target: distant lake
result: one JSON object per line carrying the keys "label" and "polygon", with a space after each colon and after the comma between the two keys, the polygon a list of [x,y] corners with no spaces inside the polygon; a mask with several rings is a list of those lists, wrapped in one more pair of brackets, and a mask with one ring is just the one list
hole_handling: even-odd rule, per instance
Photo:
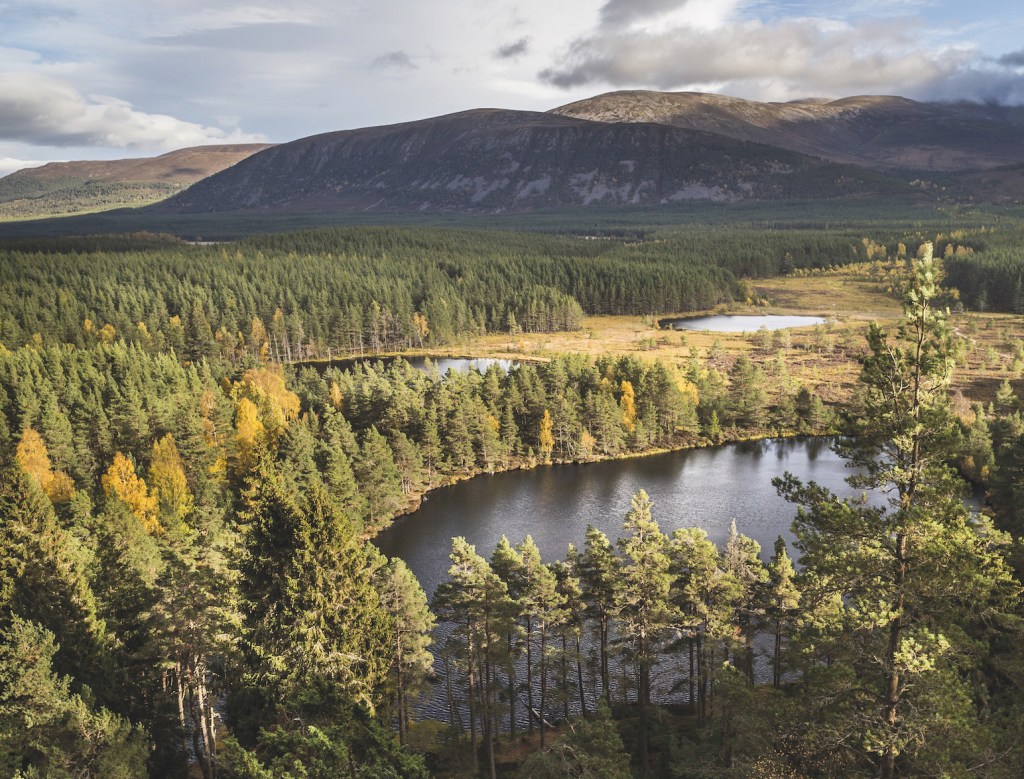
{"label": "distant lake", "polygon": [[763,327],[769,330],[777,330],[823,324],[827,321],[825,317],[794,315],[715,315],[667,320],[663,320],[663,326],[676,330],[687,330],[729,332],[755,332]]}
{"label": "distant lake", "polygon": [[411,356],[407,357],[383,356],[371,356],[322,361],[299,362],[296,367],[313,367],[321,372],[331,367],[343,370],[352,368],[361,363],[383,362],[386,366],[400,359],[406,361],[416,369],[428,372],[435,368],[442,376],[450,370],[458,372],[467,372],[472,369],[484,373],[492,365],[496,365],[506,372],[519,363],[513,360],[489,358]]}

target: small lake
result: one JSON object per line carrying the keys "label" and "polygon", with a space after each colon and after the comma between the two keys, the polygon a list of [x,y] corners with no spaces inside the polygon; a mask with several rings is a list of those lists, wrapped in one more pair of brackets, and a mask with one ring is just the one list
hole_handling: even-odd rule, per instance
{"label": "small lake", "polygon": [[777,330],[823,324],[827,321],[825,317],[794,315],[715,315],[697,317],[663,320],[663,326],[676,330],[690,330],[724,332],[755,332],[763,327],[769,330]]}
{"label": "small lake", "polygon": [[373,542],[386,554],[404,559],[429,595],[446,579],[452,537],[463,536],[487,559],[503,533],[515,544],[531,533],[546,562],[564,558],[568,542],[582,548],[588,523],[600,528],[614,541],[618,536],[633,493],[644,488],[654,501],[654,516],[665,533],[689,526],[703,527],[716,544],[725,544],[733,518],[740,532],[759,541],[767,559],[779,534],[790,540],[795,507],[778,496],[770,480],[788,471],[806,481],[813,480],[843,495],[857,494],[843,482],[851,472],[831,449],[832,438],[773,439],[581,465],[563,465],[486,475],[432,492],[419,510],[398,520]]}
{"label": "small lake", "polygon": [[327,361],[314,361],[298,363],[296,367],[312,367],[321,372],[329,368],[350,369],[361,363],[372,363],[381,362],[388,365],[400,359],[406,361],[416,369],[428,372],[436,368],[442,376],[450,370],[463,373],[474,370],[484,373],[492,365],[496,365],[506,372],[518,363],[513,360],[489,358],[411,356],[407,357],[385,356],[368,356]]}

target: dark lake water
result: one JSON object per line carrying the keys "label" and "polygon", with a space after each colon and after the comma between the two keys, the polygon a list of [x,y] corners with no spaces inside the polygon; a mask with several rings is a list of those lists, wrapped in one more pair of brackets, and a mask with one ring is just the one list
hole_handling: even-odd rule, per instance
{"label": "dark lake water", "polygon": [[714,316],[693,317],[665,321],[665,326],[677,330],[692,330],[726,332],[755,332],[763,327],[769,330],[778,330],[826,323],[826,318],[814,316],[754,315],[716,315]]}
{"label": "dark lake water", "polygon": [[369,356],[361,358],[350,358],[328,361],[315,361],[298,364],[302,367],[311,366],[322,372],[329,367],[335,367],[343,370],[364,362],[382,362],[387,365],[399,359],[403,359],[419,370],[430,371],[436,368],[442,376],[450,370],[461,372],[466,372],[473,369],[483,373],[492,365],[498,365],[506,372],[517,363],[512,360],[489,358],[423,357],[419,356],[403,357],[385,357]]}
{"label": "dark lake water", "polygon": [[634,459],[548,467],[483,476],[432,492],[419,510],[398,520],[374,541],[385,554],[402,558],[417,576],[429,597],[447,574],[452,536],[464,536],[487,559],[503,533],[515,544],[531,533],[546,562],[563,558],[568,542],[582,547],[588,523],[600,528],[613,540],[618,537],[632,494],[644,488],[654,501],[654,516],[666,534],[683,527],[703,527],[715,543],[724,544],[733,518],[739,531],[759,541],[768,557],[779,534],[788,540],[795,507],[778,496],[770,481],[788,470],[803,480],[813,480],[843,495],[857,494],[843,482],[851,472],[831,449],[832,438],[798,439],[774,439],[669,453]]}

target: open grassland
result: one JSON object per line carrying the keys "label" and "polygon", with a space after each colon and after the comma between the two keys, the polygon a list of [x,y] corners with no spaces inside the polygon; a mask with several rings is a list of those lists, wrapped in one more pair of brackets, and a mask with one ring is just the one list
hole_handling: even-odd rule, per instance
{"label": "open grassland", "polygon": [[[724,305],[703,314],[748,314],[811,315],[828,317],[827,324],[767,333],[763,331],[742,333],[670,330],[658,327],[659,318],[630,316],[586,316],[581,331],[524,335],[493,334],[471,340],[449,353],[517,359],[543,359],[565,353],[646,357],[683,367],[696,355],[724,373],[737,357],[745,353],[764,370],[774,391],[802,384],[821,395],[825,401],[834,405],[847,399],[856,387],[865,343],[864,335],[870,321],[892,326],[901,316],[900,302],[881,285],[841,270],[806,276],[790,276],[758,281],[753,287],[758,303]],[[991,402],[1004,379],[1017,388],[1024,387],[1024,316],[996,313],[963,312],[951,314],[951,324],[963,347],[954,373],[953,390],[961,414],[969,414],[970,402]]]}

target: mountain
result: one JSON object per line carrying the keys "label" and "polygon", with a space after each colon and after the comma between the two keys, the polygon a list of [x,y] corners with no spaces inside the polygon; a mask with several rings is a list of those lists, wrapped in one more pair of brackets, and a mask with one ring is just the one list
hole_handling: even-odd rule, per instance
{"label": "mountain", "polygon": [[198,183],[158,207],[183,212],[206,212],[269,208],[300,211],[437,210],[519,211],[562,206],[653,204],[690,200],[728,201],[886,193],[903,186],[870,171],[835,164],[794,152],[702,131],[649,123],[609,123],[543,113],[480,109],[408,123],[323,134],[275,146]]}
{"label": "mountain", "polygon": [[96,161],[55,162],[40,167],[24,169],[0,179],[0,219],[73,214],[149,204],[179,192],[192,183],[229,167],[257,152],[269,148],[268,144],[238,144],[192,147],[149,158]]}
{"label": "mountain", "polygon": [[811,99],[782,103],[760,102],[705,93],[685,92],[617,91],[576,102],[552,110],[554,115],[606,122],[656,123],[720,134],[733,138],[776,146],[838,162],[868,166],[877,169],[904,169],[922,171],[950,171],[991,168],[1024,162],[1024,109],[969,103],[924,103],[893,96],[863,96],[832,100]]}

